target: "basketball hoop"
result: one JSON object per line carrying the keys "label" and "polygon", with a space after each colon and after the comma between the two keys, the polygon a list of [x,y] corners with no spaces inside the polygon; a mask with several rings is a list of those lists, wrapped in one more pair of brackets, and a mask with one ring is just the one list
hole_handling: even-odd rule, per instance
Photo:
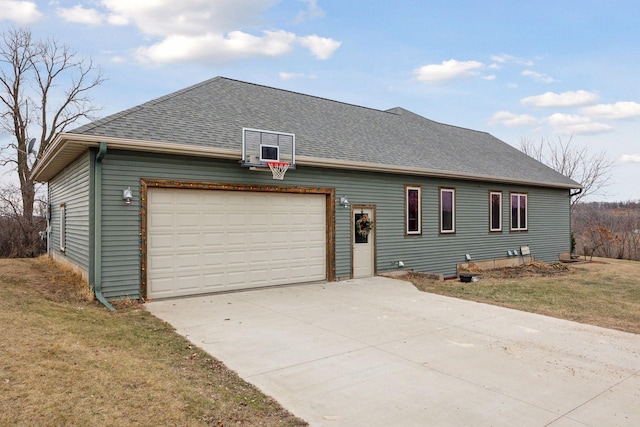
{"label": "basketball hoop", "polygon": [[273,179],[282,180],[283,180],[285,174],[289,167],[289,163],[285,162],[269,162],[267,163],[273,175]]}

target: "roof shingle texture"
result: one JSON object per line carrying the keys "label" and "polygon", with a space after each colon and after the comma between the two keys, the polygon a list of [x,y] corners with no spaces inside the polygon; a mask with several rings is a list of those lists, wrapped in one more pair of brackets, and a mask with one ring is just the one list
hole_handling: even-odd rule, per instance
{"label": "roof shingle texture", "polygon": [[435,122],[398,107],[383,111],[220,77],[212,79],[85,125],[69,132],[83,134],[241,150],[243,127],[296,134],[296,155],[415,168],[450,174],[471,174],[519,181],[567,185],[578,184],[489,134]]}

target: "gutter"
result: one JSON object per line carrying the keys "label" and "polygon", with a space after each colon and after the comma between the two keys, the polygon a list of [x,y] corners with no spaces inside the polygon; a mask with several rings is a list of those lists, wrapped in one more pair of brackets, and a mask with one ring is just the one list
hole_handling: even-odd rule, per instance
{"label": "gutter", "polygon": [[102,221],[102,160],[106,154],[108,145],[104,142],[100,142],[98,153],[96,155],[95,169],[94,192],[95,194],[94,209],[94,269],[93,273],[94,279],[94,292],[96,299],[112,312],[116,310],[106,299],[102,293],[102,282],[101,255],[102,243],[101,239]]}
{"label": "gutter", "polygon": [[[97,147],[104,142],[109,144],[110,149],[134,151],[154,152],[164,154],[235,160],[240,160],[242,154],[240,149],[228,149],[155,141],[135,140],[123,138],[105,137],[90,135],[65,133],[58,135],[41,160],[34,168],[31,176],[38,181],[47,181],[63,166],[55,164],[57,157],[70,158],[78,155],[89,147]],[[296,155],[296,164],[300,166],[354,170],[429,177],[501,183],[573,190],[581,186],[577,183],[559,183],[458,172],[392,165],[314,157],[301,155]]]}

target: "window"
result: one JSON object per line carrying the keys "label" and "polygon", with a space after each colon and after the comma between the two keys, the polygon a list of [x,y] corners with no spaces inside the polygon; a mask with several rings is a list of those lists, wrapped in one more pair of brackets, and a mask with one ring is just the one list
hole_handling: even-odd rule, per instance
{"label": "window", "polygon": [[519,193],[511,193],[511,231],[526,231],[528,226],[527,221],[527,194]]}
{"label": "window", "polygon": [[406,235],[421,235],[421,186],[413,186],[405,185],[405,213]]}
{"label": "window", "polygon": [[60,207],[59,236],[60,245],[60,249],[63,253],[65,251],[66,241],[66,208],[65,204],[61,204]]}
{"label": "window", "polygon": [[490,191],[490,231],[495,232],[502,231],[502,212],[501,208],[502,204],[502,192],[494,191]]}
{"label": "window", "polygon": [[362,234],[358,232],[357,228],[357,224],[360,219],[367,214],[363,213],[355,213],[354,220],[354,242],[355,244],[368,243],[368,234]]}
{"label": "window", "polygon": [[440,229],[441,233],[455,233],[455,189],[440,188]]}

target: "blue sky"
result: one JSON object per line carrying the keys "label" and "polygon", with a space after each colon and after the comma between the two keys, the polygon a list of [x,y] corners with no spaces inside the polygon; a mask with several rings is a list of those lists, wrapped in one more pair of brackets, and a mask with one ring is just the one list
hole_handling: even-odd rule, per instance
{"label": "blue sky", "polygon": [[517,148],[524,137],[536,142],[544,138],[552,142],[572,140],[576,148],[587,147],[592,154],[603,152],[615,163],[611,184],[595,200],[640,200],[637,184],[640,180],[640,4],[636,1],[547,0],[527,1],[443,1],[261,0],[134,0],[46,1],[0,0],[0,25],[4,28],[28,26],[37,37],[53,37],[99,63],[108,81],[92,93],[96,102],[103,105],[102,115],[110,114],[218,75],[384,110],[399,106],[436,121],[488,132]]}

